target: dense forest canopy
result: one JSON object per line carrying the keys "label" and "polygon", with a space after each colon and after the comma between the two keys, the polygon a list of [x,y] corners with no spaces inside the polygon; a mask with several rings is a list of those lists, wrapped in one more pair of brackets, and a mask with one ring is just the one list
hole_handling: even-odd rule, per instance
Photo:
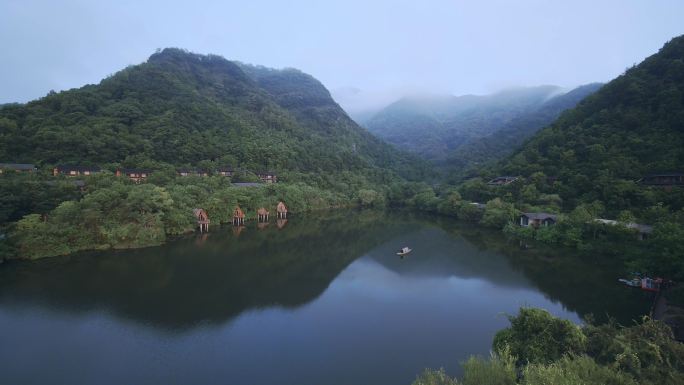
{"label": "dense forest canopy", "polygon": [[351,120],[332,99],[323,85],[312,77],[295,70],[275,70],[238,64],[214,55],[200,55],[177,49],[165,49],[152,55],[147,62],[126,68],[97,84],[49,95],[31,103],[7,105],[0,109],[0,159],[15,162],[29,162],[44,166],[65,163],[136,166],[153,166],[160,163],[175,165],[202,165],[209,168],[230,165],[252,169],[312,173],[385,169],[395,171],[409,178],[420,178],[426,169],[419,159],[404,155],[370,134]]}

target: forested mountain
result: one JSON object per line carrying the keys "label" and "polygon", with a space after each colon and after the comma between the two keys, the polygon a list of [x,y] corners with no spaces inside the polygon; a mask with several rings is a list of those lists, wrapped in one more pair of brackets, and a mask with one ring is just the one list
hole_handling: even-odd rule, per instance
{"label": "forested mountain", "polygon": [[152,55],[145,63],[129,67],[96,84],[49,95],[26,104],[5,106],[0,109],[0,157],[3,161],[32,162],[43,166],[61,163],[118,164],[131,167],[163,164],[214,167],[229,165],[258,170],[265,169],[306,173],[391,169],[411,178],[419,174],[419,160],[401,154],[354,123],[333,100],[323,85],[312,77],[295,70],[276,70],[239,64],[214,55],[200,55],[177,49],[165,49]]}
{"label": "forested mountain", "polygon": [[551,125],[540,131],[518,151],[495,168],[494,173],[528,176],[540,172],[556,181],[548,190],[561,196],[569,207],[581,202],[599,201],[614,210],[642,207],[663,203],[677,209],[684,206],[683,197],[678,191],[661,194],[657,191],[640,186],[637,180],[650,173],[684,172],[684,35],[671,40],[658,52],[604,86],[599,91],[580,102],[576,108],[566,111]]}
{"label": "forested mountain", "polygon": [[509,89],[495,94],[483,96],[468,95],[464,96],[431,96],[404,98],[388,106],[373,117],[366,125],[371,132],[402,149],[414,152],[429,160],[443,162],[456,149],[469,141],[487,136],[499,130],[516,118],[537,109],[554,96],[561,93],[561,88],[554,86],[542,86],[538,87]]}
{"label": "forested mountain", "polygon": [[555,96],[543,103],[537,108],[513,119],[497,131],[487,136],[475,139],[461,146],[448,156],[444,166],[451,178],[457,178],[473,173],[478,166],[501,159],[511,154],[517,149],[530,137],[538,131],[551,123],[564,111],[575,106],[587,96],[597,91],[604,84],[598,83],[593,83],[580,86],[566,93]]}

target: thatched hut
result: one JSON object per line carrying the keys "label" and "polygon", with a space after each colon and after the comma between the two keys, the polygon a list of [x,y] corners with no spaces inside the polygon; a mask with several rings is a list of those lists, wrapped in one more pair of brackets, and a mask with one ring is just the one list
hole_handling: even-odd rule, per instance
{"label": "thatched hut", "polygon": [[233,217],[233,225],[237,226],[242,225],[244,225],[245,214],[244,213],[239,206],[236,206],[234,210]]}
{"label": "thatched hut", "polygon": [[276,208],[277,214],[277,219],[285,219],[287,218],[288,210],[284,202],[280,201],[277,206]]}
{"label": "thatched hut", "polygon": [[200,232],[207,231],[208,233],[209,225],[210,221],[206,212],[206,211],[200,208],[195,208],[194,210],[193,208],[193,213],[197,220],[197,222]]}
{"label": "thatched hut", "polygon": [[269,211],[262,207],[257,210],[257,216],[258,222],[268,222],[269,218]]}

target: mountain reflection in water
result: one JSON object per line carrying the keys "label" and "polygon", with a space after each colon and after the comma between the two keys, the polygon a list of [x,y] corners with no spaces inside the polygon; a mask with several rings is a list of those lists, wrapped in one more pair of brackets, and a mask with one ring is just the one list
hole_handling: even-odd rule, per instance
{"label": "mountain reflection in water", "polygon": [[[537,249],[523,250],[497,233],[447,219],[401,212],[355,211],[332,211],[291,218],[286,227],[248,225],[238,233],[230,227],[213,228],[209,234],[187,236],[156,248],[88,253],[33,262],[11,262],[0,268],[0,360],[13,363],[0,373],[0,383],[171,383],[330,384],[363,383],[385,384],[410,383],[424,367],[445,367],[452,375],[460,372],[459,363],[472,354],[488,354],[494,333],[507,324],[504,313],[514,313],[520,305],[540,306],[576,322],[591,312],[600,318],[608,314],[625,323],[648,310],[648,296],[616,284],[617,266],[601,256]],[[395,251],[406,244],[414,251],[402,259]],[[40,371],[30,369],[38,363]]]}

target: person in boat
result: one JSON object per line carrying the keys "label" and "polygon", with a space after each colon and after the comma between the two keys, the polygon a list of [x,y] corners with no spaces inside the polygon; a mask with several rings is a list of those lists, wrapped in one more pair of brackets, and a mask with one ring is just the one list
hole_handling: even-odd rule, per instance
{"label": "person in boat", "polygon": [[411,250],[411,249],[407,247],[403,247],[397,254],[403,255],[404,254],[408,254]]}

